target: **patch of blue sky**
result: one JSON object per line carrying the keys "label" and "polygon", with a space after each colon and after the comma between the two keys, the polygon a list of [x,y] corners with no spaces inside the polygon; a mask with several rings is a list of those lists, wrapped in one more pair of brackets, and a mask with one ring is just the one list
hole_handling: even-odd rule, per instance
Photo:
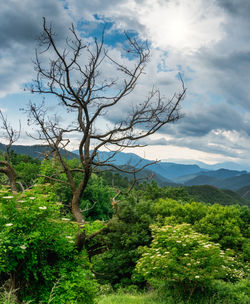
{"label": "patch of blue sky", "polygon": [[187,89],[187,93],[185,99],[184,97],[183,105],[186,111],[187,110],[192,110],[194,105],[200,104],[203,99],[203,97],[202,95],[191,92],[188,91],[188,87]]}
{"label": "patch of blue sky", "polygon": [[66,0],[60,0],[61,3],[62,1],[63,7],[66,11],[67,10],[69,9],[68,4]]}
{"label": "patch of blue sky", "polygon": [[[125,50],[129,49],[129,45],[127,35],[131,39],[135,39],[139,45],[147,46],[146,42],[141,40],[137,32],[133,30],[126,30],[126,33],[121,29],[116,28],[114,21],[110,20],[111,19],[104,18],[98,15],[94,15],[96,21],[90,21],[82,20],[77,23],[77,30],[81,33],[81,37],[91,38],[95,38],[99,41],[101,41],[103,32],[105,29],[104,43],[108,46],[113,48],[117,47],[119,48],[123,47]],[[130,59],[132,59],[135,57],[129,52],[123,52],[122,56],[125,56]]]}
{"label": "patch of blue sky", "polygon": [[9,94],[2,98],[0,98],[0,107],[3,111],[5,116],[7,116],[8,121],[14,128],[18,128],[19,122],[19,120],[23,122],[27,120],[27,116],[22,109],[24,109],[28,103],[29,101],[29,97],[25,94],[22,93],[18,94]]}
{"label": "patch of blue sky", "polygon": [[[0,108],[4,110],[5,115],[7,115],[10,122],[14,122],[20,120],[24,121],[27,119],[27,115],[25,111],[28,107],[29,102],[33,102],[38,104],[42,102],[44,99],[43,95],[32,94],[28,92],[24,93],[12,94],[9,94],[2,98],[0,98]],[[54,108],[58,105],[58,101],[55,97],[51,96],[45,96],[45,100],[47,105]]]}
{"label": "patch of blue sky", "polygon": [[160,62],[157,66],[157,72],[171,72],[174,70],[170,68],[169,68],[167,64],[167,62],[168,52],[166,51],[164,52],[162,57],[163,57]]}
{"label": "patch of blue sky", "polygon": [[189,66],[186,67],[187,72],[191,73],[195,73],[195,70],[193,69]]}
{"label": "patch of blue sky", "polygon": [[209,101],[210,104],[213,105],[219,104],[225,102],[225,101],[224,97],[215,93],[210,91],[210,92],[207,93],[206,96]]}

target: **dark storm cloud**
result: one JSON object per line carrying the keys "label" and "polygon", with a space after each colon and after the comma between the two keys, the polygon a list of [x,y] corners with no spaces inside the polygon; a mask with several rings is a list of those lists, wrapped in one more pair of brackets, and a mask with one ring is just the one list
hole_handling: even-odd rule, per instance
{"label": "dark storm cloud", "polygon": [[34,57],[34,50],[37,44],[36,38],[38,38],[42,29],[42,17],[45,16],[48,22],[53,22],[53,27],[58,34],[59,40],[63,39],[65,27],[70,23],[61,2],[48,0],[38,1],[27,0],[25,1],[14,0],[10,1],[2,1],[0,5],[0,67],[0,96],[3,96],[8,93],[17,92],[23,82],[31,81],[33,69],[32,60]]}
{"label": "dark storm cloud", "polygon": [[31,43],[32,45],[39,34],[42,28],[42,17],[45,16],[49,21],[53,21],[57,27],[57,31],[60,30],[67,20],[60,2],[56,1],[51,1],[47,0],[41,1],[25,1],[14,0],[10,1],[4,1],[1,3],[0,18],[0,42],[1,40],[0,49],[12,46],[12,43],[23,44]]}
{"label": "dark storm cloud", "polygon": [[239,131],[243,130],[245,132],[250,135],[250,128],[249,124],[245,120],[243,114],[241,114],[233,108],[224,103],[217,105],[216,104],[208,106],[204,105],[202,107],[202,111],[195,109],[186,113],[185,117],[180,120],[176,123],[172,125],[168,125],[160,132],[162,132],[174,135],[178,137],[192,136],[193,137],[202,137],[207,135],[213,130],[219,130]]}
{"label": "dark storm cloud", "polygon": [[245,147],[241,145],[229,144],[227,139],[223,137],[220,138],[220,142],[218,142],[218,137],[215,142],[215,136],[211,135],[211,136],[212,137],[204,139],[206,138],[195,139],[191,137],[188,137],[180,139],[176,138],[177,139],[168,140],[168,145],[172,145],[180,147],[188,147],[191,149],[209,153],[223,155],[227,157],[237,158],[242,156],[243,152],[245,149]]}
{"label": "dark storm cloud", "polygon": [[218,54],[209,54],[205,52],[199,56],[199,59],[213,75],[210,76],[214,78],[211,82],[213,82],[213,86],[212,90],[219,93],[229,103],[242,106],[244,108],[249,111],[250,109],[250,88],[248,84],[250,83],[250,51],[246,51],[233,51],[232,53],[228,53],[222,54],[219,51]]}
{"label": "dark storm cloud", "polygon": [[249,18],[250,5],[250,1],[248,0],[217,0],[218,4],[223,8],[229,13],[233,16],[239,16]]}
{"label": "dark storm cloud", "polygon": [[145,145],[151,145],[149,146],[158,145],[166,145],[170,142],[164,138],[154,139],[156,140],[148,138],[145,138],[140,140],[139,139],[138,144]]}
{"label": "dark storm cloud", "polygon": [[211,58],[210,61],[214,68],[220,69],[224,70],[225,73],[230,73],[231,76],[235,76],[231,74],[234,73],[239,75],[245,75],[249,74],[250,60],[250,51],[237,51],[239,52],[234,51],[233,53],[225,55],[218,54],[218,55]]}

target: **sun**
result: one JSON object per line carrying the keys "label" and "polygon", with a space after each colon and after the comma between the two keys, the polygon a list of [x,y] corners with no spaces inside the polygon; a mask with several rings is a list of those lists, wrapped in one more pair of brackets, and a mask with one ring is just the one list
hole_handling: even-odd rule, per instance
{"label": "sun", "polygon": [[179,50],[185,50],[194,51],[204,46],[208,46],[222,39],[223,33],[222,26],[224,19],[224,15],[223,13],[213,0],[209,1],[195,0],[189,1],[183,0],[157,1],[147,0],[145,7],[139,10],[139,20],[145,27],[148,35],[156,47],[170,47]]}

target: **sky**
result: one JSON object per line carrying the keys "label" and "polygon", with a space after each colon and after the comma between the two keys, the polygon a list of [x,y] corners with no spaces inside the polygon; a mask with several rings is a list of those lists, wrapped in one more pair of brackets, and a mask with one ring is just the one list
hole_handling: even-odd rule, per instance
{"label": "sky", "polygon": [[[145,98],[145,92],[149,92],[153,85],[161,90],[161,94],[169,98],[180,89],[180,82],[177,76],[180,71],[188,92],[182,103],[183,118],[174,124],[168,124],[157,133],[144,141],[147,147],[129,151],[146,158],[187,163],[203,162],[209,164],[229,162],[237,163],[243,168],[250,170],[250,20],[250,0],[90,0],[10,0],[0,2],[0,109],[14,126],[18,126],[18,120],[22,120],[22,136],[16,144],[35,144],[25,133],[28,129],[26,114],[19,109],[25,108],[29,101],[39,102],[42,97],[29,94],[24,88],[27,83],[31,83],[36,76],[33,63],[35,48],[37,44],[37,38],[42,29],[42,17],[45,16],[48,22],[52,22],[59,44],[66,38],[70,24],[74,24],[82,38],[87,40],[99,36],[104,24],[107,24],[106,44],[114,58],[122,59],[121,37],[124,31],[137,35],[139,39],[148,41],[151,51],[151,59],[131,99],[125,102],[117,109],[108,113],[104,120],[111,122],[119,119],[131,105]],[[55,106],[55,101],[49,96],[46,101]],[[76,139],[72,139],[71,149],[75,149]],[[104,71],[107,75],[111,71],[104,67]],[[0,141],[4,142],[3,136]]]}

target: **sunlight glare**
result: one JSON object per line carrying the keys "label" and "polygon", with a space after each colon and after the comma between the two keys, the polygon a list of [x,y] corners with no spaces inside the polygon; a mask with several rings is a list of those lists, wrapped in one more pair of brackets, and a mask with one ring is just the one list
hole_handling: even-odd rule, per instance
{"label": "sunlight glare", "polygon": [[139,14],[140,22],[146,26],[148,34],[156,47],[171,47],[177,50],[195,51],[201,47],[206,46],[206,47],[222,39],[223,35],[222,24],[224,20],[224,13],[216,6],[215,1],[212,0],[207,3],[201,0],[185,1],[187,0],[173,1],[154,1],[148,0],[145,6],[139,10]]}

